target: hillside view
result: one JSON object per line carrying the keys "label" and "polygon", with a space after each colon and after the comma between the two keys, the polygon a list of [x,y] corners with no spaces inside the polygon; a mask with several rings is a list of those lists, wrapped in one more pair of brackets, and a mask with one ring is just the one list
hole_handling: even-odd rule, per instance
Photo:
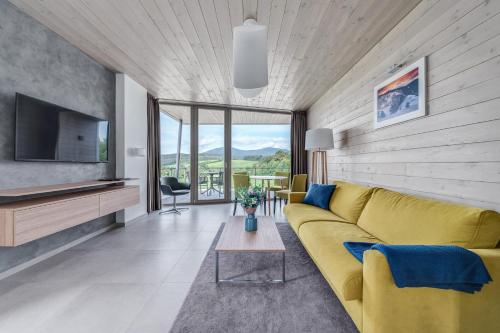
{"label": "hillside view", "polygon": [[[260,175],[269,174],[273,174],[277,171],[288,171],[290,167],[290,152],[285,149],[268,147],[259,149],[247,150],[232,148],[232,171],[247,171],[251,174]],[[199,154],[199,174],[210,171],[223,172],[224,149],[221,147],[208,150]],[[176,154],[165,154],[161,156],[162,174],[164,176],[172,175],[175,173],[176,159]],[[190,181],[189,173],[190,167],[190,158],[189,154],[181,153],[180,173],[179,177],[181,181]]]}
{"label": "hillside view", "polygon": [[[191,142],[191,124],[183,123],[180,143],[179,140],[179,121],[163,113],[160,116],[161,138],[161,170],[162,176],[176,176],[176,150],[180,148],[179,181],[193,183],[190,173],[191,165],[191,151],[194,147],[198,152],[199,193],[205,193],[210,189],[217,188],[217,198],[224,186],[224,156],[225,134],[223,124],[199,124],[196,143]],[[274,124],[231,124],[231,168],[230,173],[241,171],[246,171],[251,175],[273,175],[278,171],[290,171],[290,125],[283,119],[284,123]],[[207,196],[214,199],[214,191],[210,191]]]}

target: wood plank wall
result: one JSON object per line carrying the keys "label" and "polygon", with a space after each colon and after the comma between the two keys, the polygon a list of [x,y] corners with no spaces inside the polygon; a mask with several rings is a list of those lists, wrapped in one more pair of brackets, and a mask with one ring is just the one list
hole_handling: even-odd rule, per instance
{"label": "wood plank wall", "polygon": [[[500,0],[424,0],[371,50],[340,80],[311,107],[308,113],[309,128],[329,127],[334,129],[336,149],[328,152],[328,163],[329,177],[393,189],[398,191],[493,209],[500,211]],[[403,123],[375,130],[373,126],[373,87],[392,75],[388,71],[391,65],[405,61],[409,64],[424,56],[428,56],[428,116]]]}

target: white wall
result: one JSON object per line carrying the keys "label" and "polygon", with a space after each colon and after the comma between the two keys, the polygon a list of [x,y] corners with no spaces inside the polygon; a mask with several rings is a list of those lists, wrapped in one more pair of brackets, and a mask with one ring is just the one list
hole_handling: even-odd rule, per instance
{"label": "white wall", "polygon": [[[311,128],[324,127],[333,127],[337,148],[329,152],[329,176],[366,184],[391,188],[399,191],[500,210],[500,1],[468,0],[424,0],[411,12],[340,80],[311,107],[308,113],[308,123]],[[424,56],[428,56],[428,116],[379,129],[373,129],[373,87],[392,75],[387,72],[392,65],[405,61],[411,63]]]}
{"label": "white wall", "polygon": [[134,219],[147,213],[147,157],[132,156],[130,150],[134,148],[147,148],[147,90],[125,74],[116,74],[116,171],[117,177],[138,178],[140,179],[129,183],[140,185],[140,204],[126,209],[122,212],[117,213],[117,222],[125,223]]}

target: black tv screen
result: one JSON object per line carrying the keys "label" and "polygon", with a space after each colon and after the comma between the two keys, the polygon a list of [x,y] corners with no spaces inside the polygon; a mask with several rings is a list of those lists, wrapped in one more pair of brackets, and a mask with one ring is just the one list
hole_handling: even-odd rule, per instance
{"label": "black tv screen", "polygon": [[108,148],[109,122],[72,110],[18,93],[16,97],[16,118],[15,159],[19,161],[49,161],[72,162],[86,162],[95,163],[108,161]]}

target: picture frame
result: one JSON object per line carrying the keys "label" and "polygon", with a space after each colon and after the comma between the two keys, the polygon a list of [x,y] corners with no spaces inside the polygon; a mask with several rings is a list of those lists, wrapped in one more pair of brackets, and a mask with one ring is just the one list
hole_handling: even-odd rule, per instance
{"label": "picture frame", "polygon": [[414,63],[406,67],[378,85],[374,89],[374,127],[375,129],[407,121],[427,115],[426,82],[426,57],[423,57]]}

